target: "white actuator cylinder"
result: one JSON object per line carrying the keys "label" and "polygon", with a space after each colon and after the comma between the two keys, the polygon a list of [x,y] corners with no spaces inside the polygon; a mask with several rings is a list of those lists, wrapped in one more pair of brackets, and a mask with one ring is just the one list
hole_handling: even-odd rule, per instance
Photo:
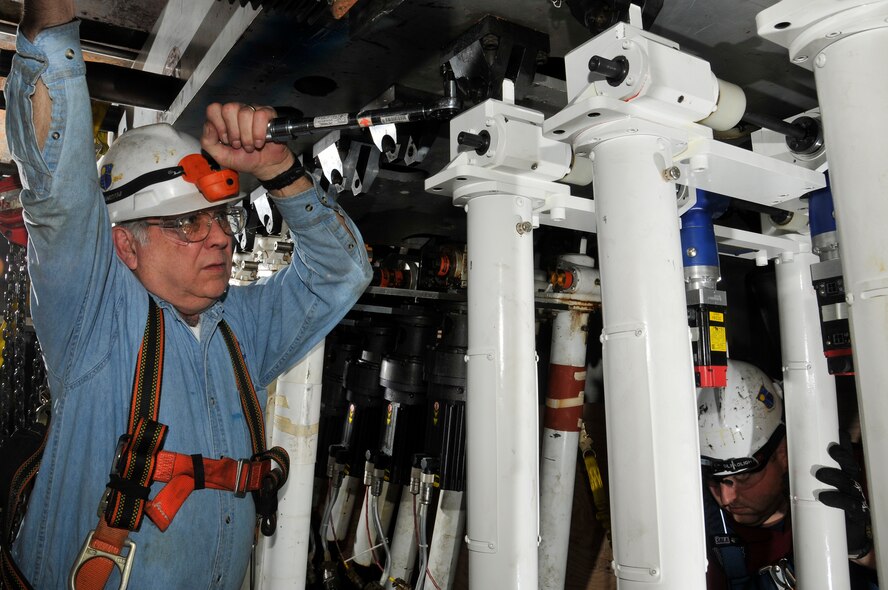
{"label": "white actuator cylinder", "polygon": [[469,554],[469,584],[471,588],[508,588],[512,590],[536,589],[538,582],[537,554],[539,493],[538,408],[536,369],[533,264],[532,204],[529,198],[511,194],[496,193],[472,198],[468,205],[468,314],[469,318],[466,415],[467,419],[467,539]]}
{"label": "white actuator cylinder", "polygon": [[829,374],[822,348],[818,305],[811,279],[810,264],[819,262],[819,257],[809,252],[784,255],[776,260],[776,269],[784,378],[783,384],[787,431],[795,572],[800,587],[809,590],[845,590],[850,588],[844,516],[841,510],[825,506],[816,499],[816,492],[826,487],[812,475],[817,466],[837,466],[827,453],[828,444],[839,441],[835,379]]}
{"label": "white actuator cylinder", "polygon": [[594,179],[602,293],[604,375],[613,531],[614,564],[620,590],[649,590],[654,587],[675,590],[704,590],[706,565],[696,402],[686,304],[675,183],[665,181],[663,171],[673,163],[671,142],[656,136],[623,136],[598,143],[593,149]]}
{"label": "white actuator cylinder", "polygon": [[814,58],[814,73],[824,128],[846,294],[849,310],[857,389],[867,470],[868,486],[879,578],[888,580],[888,469],[878,468],[888,454],[888,396],[884,395],[888,378],[888,231],[888,161],[885,157],[885,139],[888,135],[888,111],[874,98],[888,96],[888,30],[882,21],[875,21],[873,29],[860,31],[837,40],[826,47]]}

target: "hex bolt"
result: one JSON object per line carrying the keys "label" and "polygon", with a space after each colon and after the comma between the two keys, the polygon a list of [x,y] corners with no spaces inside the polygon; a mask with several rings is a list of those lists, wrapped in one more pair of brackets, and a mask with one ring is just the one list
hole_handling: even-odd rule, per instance
{"label": "hex bolt", "polygon": [[678,180],[681,176],[681,172],[680,168],[676,166],[671,167],[667,168],[663,171],[663,176],[665,180],[670,182]]}
{"label": "hex bolt", "polygon": [[516,224],[516,230],[519,235],[524,235],[522,234],[528,233],[532,231],[533,227],[532,223],[529,221],[523,221],[525,222],[520,222]]}

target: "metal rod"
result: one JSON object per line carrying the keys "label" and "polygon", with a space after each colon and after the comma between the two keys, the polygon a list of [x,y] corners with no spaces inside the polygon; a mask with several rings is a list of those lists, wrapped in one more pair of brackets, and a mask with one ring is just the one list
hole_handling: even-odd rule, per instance
{"label": "metal rod", "polygon": [[807,138],[807,131],[801,127],[770,116],[754,113],[746,112],[742,120],[753,125],[768,129],[795,139],[800,140]]}
{"label": "metal rod", "polygon": [[266,139],[270,141],[285,141],[314,132],[364,128],[377,125],[418,122],[422,121],[448,119],[460,110],[460,101],[455,98],[443,98],[432,104],[408,106],[397,108],[372,109],[353,113],[343,113],[306,118],[277,117],[268,124]]}

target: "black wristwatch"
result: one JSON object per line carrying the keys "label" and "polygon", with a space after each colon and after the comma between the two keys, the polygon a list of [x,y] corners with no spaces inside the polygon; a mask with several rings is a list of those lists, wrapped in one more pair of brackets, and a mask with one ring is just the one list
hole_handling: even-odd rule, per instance
{"label": "black wristwatch", "polygon": [[290,185],[305,175],[305,170],[298,158],[294,156],[294,162],[292,166],[278,175],[268,180],[260,180],[260,184],[269,191],[282,189]]}

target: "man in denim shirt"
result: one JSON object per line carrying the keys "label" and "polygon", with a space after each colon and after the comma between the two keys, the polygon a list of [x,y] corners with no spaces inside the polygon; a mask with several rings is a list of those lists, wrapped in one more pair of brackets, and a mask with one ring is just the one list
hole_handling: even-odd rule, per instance
{"label": "man in denim shirt", "polygon": [[[175,218],[148,213],[135,225],[130,215],[104,205],[94,159],[91,112],[72,0],[26,0],[12,69],[6,84],[8,139],[23,180],[22,199],[30,237],[28,256],[32,285],[32,317],[46,360],[53,401],[51,431],[24,522],[12,553],[35,589],[62,589],[82,542],[97,523],[96,509],[105,488],[119,435],[127,432],[134,370],[148,315],[149,295],[162,308],[165,324],[163,392],[158,421],[169,427],[163,449],[210,458],[251,456],[251,443],[228,351],[217,324],[224,319],[238,339],[261,404],[265,403],[265,387],[312,348],[347,313],[369,281],[370,272],[359,231],[337,205],[328,202],[304,175],[270,192],[290,228],[295,247],[292,265],[267,279],[245,287],[229,287],[233,232],[239,221],[223,212],[226,200],[201,204],[214,215],[203,215],[197,225],[194,206]],[[239,588],[246,572],[255,525],[254,501],[223,491],[202,488],[189,496],[165,533],[148,521],[128,536],[137,546],[129,588]],[[200,145],[222,167],[248,173],[274,188],[294,169],[295,156],[283,145],[265,143],[265,128],[275,111],[236,103],[209,105]],[[137,173],[118,167],[102,180],[103,188],[118,186]],[[144,153],[144,172],[158,154]],[[129,202],[136,211],[140,206],[138,193]],[[111,220],[128,221],[112,228]],[[108,587],[116,587],[116,572]]]}

